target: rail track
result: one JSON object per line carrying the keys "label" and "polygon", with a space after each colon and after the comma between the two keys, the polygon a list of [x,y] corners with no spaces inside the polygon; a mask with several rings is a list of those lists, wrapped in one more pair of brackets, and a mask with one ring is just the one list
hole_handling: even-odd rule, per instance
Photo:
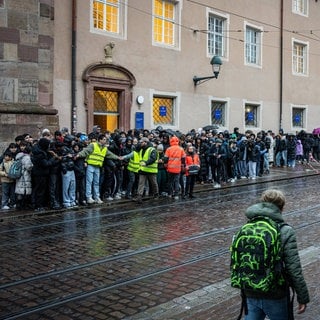
{"label": "rail track", "polygon": [[[114,311],[125,301],[132,300],[131,314],[139,312],[149,306],[176,298],[183,293],[226,279],[229,275],[229,247],[232,236],[244,221],[243,213],[246,207],[255,201],[262,191],[270,187],[272,183],[261,184],[242,186],[217,192],[204,192],[200,198],[190,201],[176,203],[169,201],[153,202],[151,206],[132,207],[132,205],[109,209],[92,209],[85,212],[75,212],[24,219],[17,222],[9,222],[0,228],[0,253],[5,267],[0,284],[1,309],[0,319],[55,319],[57,314],[72,317],[77,312],[88,314],[94,305],[104,305],[105,319],[124,319],[123,313]],[[299,193],[300,201],[289,201],[284,215],[287,222],[292,225],[303,239],[300,244],[302,248],[310,246],[314,240],[311,230],[319,228],[320,220],[320,207],[316,195],[318,191],[317,177],[284,180],[277,183],[277,187],[285,190],[289,200]],[[309,195],[315,194],[314,198]]]}

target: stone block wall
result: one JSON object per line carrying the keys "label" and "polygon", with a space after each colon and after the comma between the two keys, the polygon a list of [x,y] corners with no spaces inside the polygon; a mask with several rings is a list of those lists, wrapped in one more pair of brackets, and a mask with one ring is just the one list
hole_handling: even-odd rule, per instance
{"label": "stone block wall", "polygon": [[28,133],[37,138],[41,128],[48,128],[54,130],[59,129],[59,122],[57,110],[53,108],[53,79],[54,17],[54,0],[0,0],[0,148],[8,142],[12,142],[17,135]]}

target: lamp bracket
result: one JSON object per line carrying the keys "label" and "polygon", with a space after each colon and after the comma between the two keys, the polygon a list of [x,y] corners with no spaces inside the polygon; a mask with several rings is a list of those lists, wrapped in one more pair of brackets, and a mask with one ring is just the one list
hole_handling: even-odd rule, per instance
{"label": "lamp bracket", "polygon": [[213,75],[215,76],[200,77],[194,76],[193,78],[194,86],[198,86],[197,85],[207,81],[211,79],[216,78],[217,80],[218,76],[219,75]]}

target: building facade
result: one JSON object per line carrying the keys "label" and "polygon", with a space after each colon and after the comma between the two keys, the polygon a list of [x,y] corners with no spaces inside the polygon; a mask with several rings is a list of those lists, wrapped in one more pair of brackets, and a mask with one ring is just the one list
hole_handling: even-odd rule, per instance
{"label": "building facade", "polygon": [[56,128],[59,124],[57,113],[53,106],[53,65],[54,43],[54,9],[52,1],[25,0],[0,0],[0,125],[0,146],[13,141],[16,136],[25,133],[36,135],[45,127]]}
{"label": "building facade", "polygon": [[[239,127],[241,132],[251,128],[254,132],[270,129],[276,132],[281,128],[286,132],[309,131],[320,126],[320,98],[317,92],[317,86],[320,73],[319,54],[320,50],[320,30],[318,21],[320,2],[313,0],[243,0],[239,1],[193,0],[78,0],[64,1],[42,0],[1,0],[0,5],[2,12],[2,54],[0,65],[4,70],[11,64],[23,73],[3,72],[0,87],[1,123],[8,123],[7,118],[16,118],[11,124],[20,126],[15,105],[23,114],[30,103],[38,110],[28,122],[36,133],[39,127],[69,127],[76,131],[90,132],[97,123],[105,130],[153,129],[159,126],[183,132],[213,124],[224,130]],[[20,87],[10,90],[18,93],[24,82],[19,78],[23,74],[38,74],[25,83],[33,88],[26,103],[12,93],[9,107],[7,101],[8,79],[14,78]],[[23,25],[12,17],[28,6],[32,7],[33,18],[38,21],[36,30],[28,30],[30,23]],[[214,76],[210,62],[213,56],[221,56],[222,64],[218,78],[194,84],[194,77]],[[28,45],[36,48],[38,61],[22,61],[22,48]],[[5,32],[12,29],[20,31],[20,39],[14,42]]]}

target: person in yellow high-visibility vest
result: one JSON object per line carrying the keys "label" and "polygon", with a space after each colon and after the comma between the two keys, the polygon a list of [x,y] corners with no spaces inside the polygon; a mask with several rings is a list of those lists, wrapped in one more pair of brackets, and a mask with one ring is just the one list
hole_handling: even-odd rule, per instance
{"label": "person in yellow high-visibility vest", "polygon": [[85,157],[87,165],[86,174],[86,198],[88,204],[96,203],[100,204],[104,202],[100,198],[100,170],[103,165],[105,157],[115,160],[120,160],[120,157],[114,154],[106,148],[107,137],[103,134],[100,134],[98,137],[97,142],[92,142],[84,149],[77,154],[75,158],[81,157]]}
{"label": "person in yellow high-visibility vest", "polygon": [[148,181],[150,190],[152,191],[154,198],[159,198],[159,190],[157,182],[158,162],[158,153],[157,151],[150,142],[148,138],[142,137],[139,142],[140,143],[139,158],[139,171],[138,169],[139,176],[138,193],[137,198],[133,199],[139,203],[142,203],[142,198],[146,182]]}

